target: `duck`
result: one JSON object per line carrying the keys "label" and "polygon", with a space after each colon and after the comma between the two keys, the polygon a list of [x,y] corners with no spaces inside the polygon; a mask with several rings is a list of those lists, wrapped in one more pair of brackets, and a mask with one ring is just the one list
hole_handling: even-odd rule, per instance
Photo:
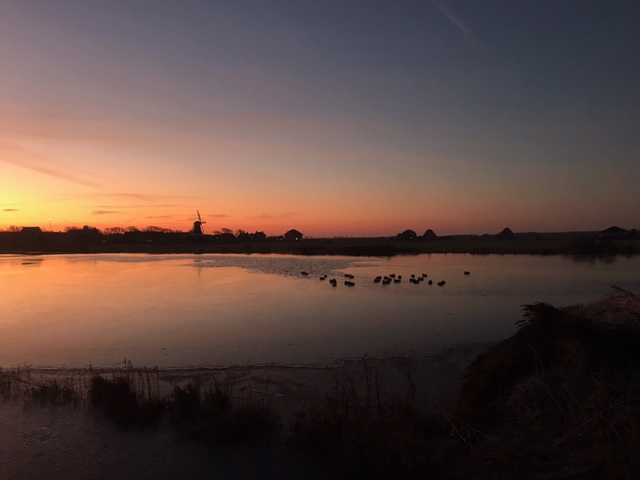
{"label": "duck", "polygon": [[337,280],[334,278],[333,278],[329,280],[329,283],[334,287],[338,286],[337,285]]}
{"label": "duck", "polygon": [[347,280],[344,283],[345,285],[349,287],[353,287],[355,286],[355,282],[354,282]]}

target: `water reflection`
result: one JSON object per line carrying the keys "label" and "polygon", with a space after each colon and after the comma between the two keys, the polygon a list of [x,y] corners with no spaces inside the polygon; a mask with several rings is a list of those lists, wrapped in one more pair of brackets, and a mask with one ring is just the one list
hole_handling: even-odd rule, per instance
{"label": "water reflection", "polygon": [[603,254],[599,255],[578,255],[566,256],[577,263],[582,263],[595,264],[600,263],[611,264],[615,263],[619,259],[631,259],[638,256],[635,254]]}
{"label": "water reflection", "polygon": [[[572,259],[559,257],[440,255],[383,258],[315,257],[264,255],[65,255],[40,257],[0,256],[0,279],[3,289],[3,314],[0,318],[0,365],[7,366],[25,363],[44,366],[110,366],[126,357],[139,365],[174,366],[261,363],[330,363],[343,358],[413,352],[424,355],[458,343],[496,340],[512,333],[522,304],[544,301],[560,306],[599,299],[608,293],[610,283],[637,293],[640,288],[640,258],[621,258],[613,263],[575,263]],[[375,277],[393,274],[404,281],[385,285],[374,282]],[[354,289],[344,286],[345,275],[353,275]],[[410,283],[407,279],[427,274],[424,282]],[[334,289],[327,281],[332,277],[340,280]],[[442,288],[435,285],[440,279],[447,282]]]}
{"label": "water reflection", "polygon": [[195,265],[199,268],[210,268],[233,267],[245,269],[252,272],[288,276],[298,276],[303,272],[307,272],[310,277],[319,277],[324,274],[344,270],[352,265],[353,259],[345,257],[325,256],[314,256],[270,255],[241,255],[229,254],[227,255],[205,255],[200,258],[195,259]]}

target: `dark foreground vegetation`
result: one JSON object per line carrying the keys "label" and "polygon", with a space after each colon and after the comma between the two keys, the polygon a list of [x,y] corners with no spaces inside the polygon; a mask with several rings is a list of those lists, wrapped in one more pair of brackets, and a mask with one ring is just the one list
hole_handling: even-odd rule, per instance
{"label": "dark foreground vegetation", "polygon": [[335,478],[347,478],[345,472],[358,472],[359,478],[516,479],[628,479],[640,477],[640,327],[640,300],[631,293],[617,289],[616,294],[592,304],[558,308],[545,304],[525,305],[525,315],[516,334],[486,351],[467,367],[456,403],[436,413],[426,411],[418,398],[408,359],[405,393],[390,393],[375,369],[364,359],[360,384],[348,375],[336,377],[336,386],[312,406],[299,405],[288,425],[265,397],[238,396],[231,382],[219,381],[205,387],[195,380],[162,392],[156,370],[134,369],[131,365],[110,374],[85,371],[79,380],[34,381],[28,371],[8,370],[0,372],[0,392],[5,398],[20,396],[29,402],[58,403],[86,403],[124,428],[150,427],[166,420],[178,432],[216,446],[243,443],[285,443],[289,448],[328,459]]}
{"label": "dark foreground vegetation", "polygon": [[114,233],[104,233],[94,228],[71,229],[67,232],[43,232],[38,226],[14,231],[0,232],[0,253],[222,253],[267,254],[271,253],[312,255],[382,256],[405,255],[428,253],[513,254],[564,255],[610,257],[640,254],[640,237],[635,230],[626,230],[615,227],[599,232],[531,233],[513,233],[508,228],[497,234],[437,236],[430,230],[421,236],[409,229],[393,237],[363,238],[306,238],[296,230],[291,230],[280,236],[267,237],[263,232],[247,233],[242,231],[236,235],[230,232],[211,235],[152,230],[144,231],[137,230]]}

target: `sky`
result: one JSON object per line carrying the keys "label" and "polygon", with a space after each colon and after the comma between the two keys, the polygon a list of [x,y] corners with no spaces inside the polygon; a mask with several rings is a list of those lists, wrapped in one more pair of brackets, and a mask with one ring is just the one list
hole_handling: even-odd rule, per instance
{"label": "sky", "polygon": [[600,230],[613,226],[640,228],[640,1],[514,1],[378,0],[323,1],[0,0],[0,230],[13,226],[38,226],[56,231],[75,226],[190,229],[199,210],[207,234],[224,228],[279,235],[294,227],[310,237],[394,235],[406,229],[440,234],[495,233],[509,226],[514,232]]}

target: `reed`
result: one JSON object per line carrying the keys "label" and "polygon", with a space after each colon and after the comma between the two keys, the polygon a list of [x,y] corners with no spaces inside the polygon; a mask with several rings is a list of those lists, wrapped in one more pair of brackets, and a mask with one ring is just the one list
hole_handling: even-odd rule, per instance
{"label": "reed", "polygon": [[482,478],[502,478],[507,475],[524,477],[557,478],[635,478],[640,472],[640,459],[634,454],[640,447],[640,353],[637,347],[640,341],[640,301],[630,293],[617,289],[616,294],[599,302],[560,309],[545,304],[525,305],[525,317],[517,333],[474,361],[468,369],[458,402],[457,427],[471,441],[457,447],[471,459],[466,466],[467,473],[482,474]]}
{"label": "reed", "polygon": [[33,372],[29,367],[0,369],[0,395],[6,400],[21,398],[30,403],[63,404],[84,401],[123,428],[155,426],[164,417],[178,434],[216,445],[263,444],[281,440],[282,433],[288,447],[332,460],[324,463],[334,477],[389,478],[493,479],[510,478],[536,479],[621,478],[640,478],[640,322],[640,301],[632,293],[616,288],[613,295],[595,303],[559,308],[540,303],[526,306],[517,333],[476,358],[466,369],[456,406],[430,415],[420,402],[411,357],[399,362],[398,372],[405,377],[406,391],[389,389],[374,362],[364,358],[356,368],[344,366],[336,373],[334,387],[313,405],[299,405],[291,432],[284,432],[270,395],[268,378],[265,390],[239,389],[230,375],[205,385],[199,377],[168,386],[160,380],[159,369],[136,369],[126,359],[122,368],[110,372],[87,369],[62,377]]}
{"label": "reed", "polygon": [[220,445],[241,443],[246,444],[268,443],[274,439],[279,427],[278,418],[270,404],[263,399],[257,400],[250,395],[246,397],[233,397],[233,384],[228,379],[222,383],[215,381],[213,386],[204,389],[198,381],[193,381],[184,386],[176,386],[166,405],[174,425],[179,432],[212,444]]}

